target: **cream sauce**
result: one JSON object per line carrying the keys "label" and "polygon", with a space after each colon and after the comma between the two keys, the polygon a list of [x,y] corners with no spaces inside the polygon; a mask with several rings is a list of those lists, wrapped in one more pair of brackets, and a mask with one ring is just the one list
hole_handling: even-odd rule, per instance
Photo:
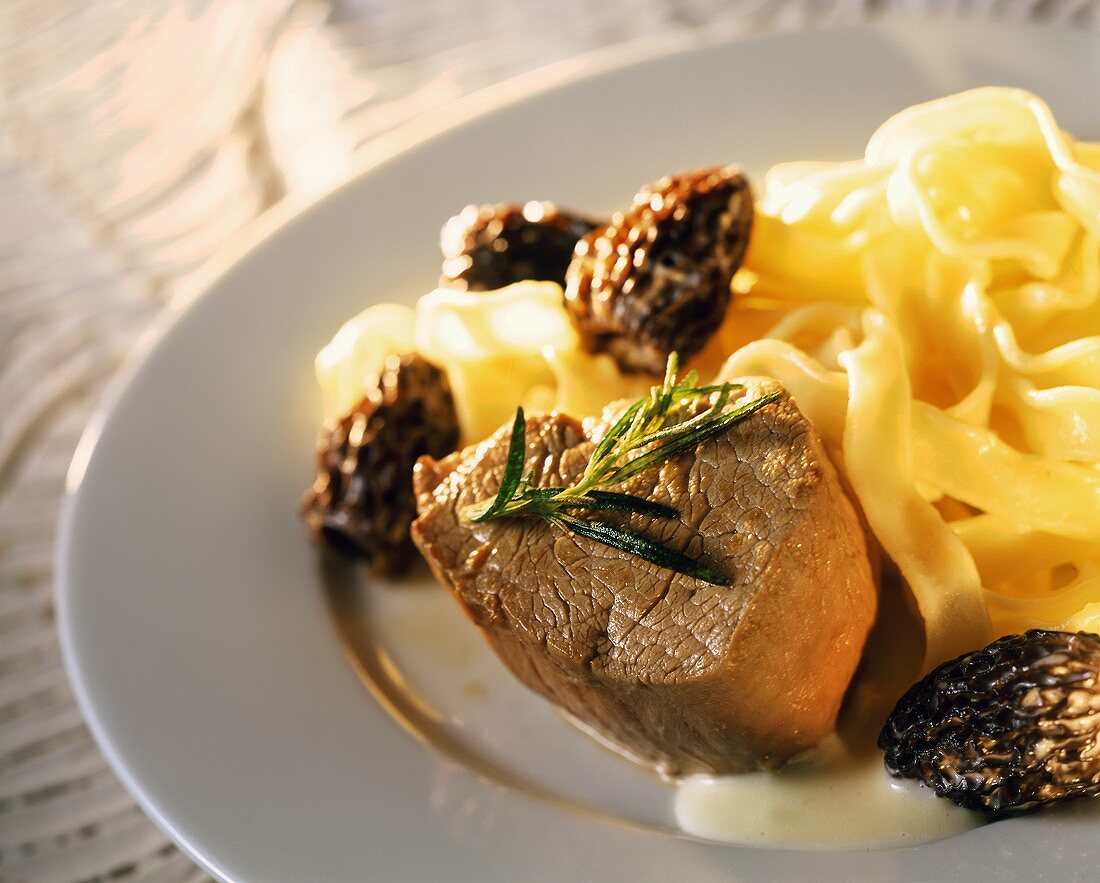
{"label": "cream sauce", "polygon": [[675,806],[676,819],[685,832],[702,838],[740,844],[798,848],[880,848],[910,845],[941,839],[979,826],[981,817],[936,796],[913,781],[892,779],[884,772],[880,755],[853,756],[844,751],[819,762],[792,765],[779,773],[754,773],[717,778],[693,777],[683,780],[676,791]]}
{"label": "cream sauce", "polygon": [[792,763],[777,773],[758,772],[726,777],[690,777],[679,782],[675,800],[676,820],[686,833],[712,840],[748,845],[781,846],[787,848],[886,848],[932,841],[966,831],[983,823],[980,815],[957,807],[914,781],[892,779],[883,768],[882,753],[875,745],[877,734],[897,698],[917,679],[922,646],[919,625],[897,586],[887,585],[884,589],[879,617],[870,637],[863,662],[841,715],[837,736],[808,758]]}

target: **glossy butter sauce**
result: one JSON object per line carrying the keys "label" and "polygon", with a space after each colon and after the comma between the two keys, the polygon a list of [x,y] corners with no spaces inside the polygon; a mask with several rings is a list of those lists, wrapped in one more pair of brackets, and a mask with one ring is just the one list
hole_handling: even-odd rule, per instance
{"label": "glossy butter sauce", "polygon": [[690,777],[679,783],[675,799],[675,815],[684,832],[703,838],[739,844],[795,848],[883,848],[916,844],[941,839],[971,829],[981,823],[980,815],[961,809],[910,780],[901,781],[890,778],[883,768],[881,757],[868,753],[853,756],[841,748],[815,761],[792,765],[778,773],[753,773],[718,778]]}

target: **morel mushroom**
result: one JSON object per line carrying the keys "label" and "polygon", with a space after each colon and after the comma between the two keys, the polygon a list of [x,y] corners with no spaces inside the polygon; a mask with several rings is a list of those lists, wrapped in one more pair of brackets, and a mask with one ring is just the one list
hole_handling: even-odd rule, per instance
{"label": "morel mushroom", "polygon": [[585,235],[578,244],[566,277],[566,305],[590,350],[611,352],[623,370],[660,375],[670,353],[676,350],[685,361],[701,349],[722,322],[731,298],[731,282],[747,248],[753,217],[753,199],[748,181],[736,166],[722,166],[667,177],[640,190],[628,212],[615,214],[608,225]]}
{"label": "morel mushroom", "polygon": [[451,453],[459,442],[459,425],[446,373],[416,354],[388,357],[378,381],[349,413],[327,423],[318,440],[318,477],[301,502],[301,514],[315,540],[349,556],[364,560],[377,573],[397,574],[406,569],[417,556],[408,529],[417,512],[411,477],[416,460],[423,455],[438,457]]}
{"label": "morel mushroom", "polygon": [[893,776],[915,778],[961,806],[995,815],[1018,814],[1071,798],[1100,795],[1100,635],[1033,630],[1002,638],[982,649],[941,665],[907,692],[895,707],[879,737],[888,770]]}
{"label": "morel mushroom", "polygon": [[531,201],[524,204],[470,205],[449,220],[441,230],[440,243],[444,259],[440,286],[474,291],[493,290],[524,280],[551,281],[564,286],[565,274],[578,240],[596,226],[595,222],[570,212],[549,202]]}

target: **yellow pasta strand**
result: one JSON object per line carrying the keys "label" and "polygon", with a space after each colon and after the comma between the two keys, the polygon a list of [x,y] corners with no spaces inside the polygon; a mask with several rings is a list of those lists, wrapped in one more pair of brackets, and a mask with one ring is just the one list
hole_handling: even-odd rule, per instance
{"label": "yellow pasta strand", "polygon": [[951,496],[986,512],[1006,517],[1033,528],[1075,537],[1100,536],[1100,472],[1088,466],[1064,463],[1014,450],[988,429],[970,426],[950,418],[928,404],[916,403],[914,407],[912,433],[914,468],[916,476]]}
{"label": "yellow pasta strand", "polygon": [[911,402],[898,335],[881,313],[869,309],[864,320],[866,335],[862,344],[842,357],[849,376],[849,404],[844,436],[844,459],[847,473],[873,532],[899,568],[915,598],[926,628],[926,668],[985,643],[991,633],[978,573],[971,556],[934,508],[918,494],[910,466]]}
{"label": "yellow pasta strand", "polygon": [[[1013,89],[980,89],[910,108],[891,119],[871,138],[863,161],[780,165],[768,173],[758,207],[760,236],[748,253],[748,270],[760,280],[755,292],[792,306],[773,331],[787,340],[754,342],[728,357],[723,376],[749,369],[781,379],[829,441],[843,438],[843,460],[852,486],[882,546],[898,563],[925,618],[929,661],[982,644],[991,624],[996,633],[1038,626],[1100,625],[1100,145],[1077,143],[1058,127],[1046,106],[1033,95]],[[862,343],[850,326],[853,306],[869,304]]]}
{"label": "yellow pasta strand", "polygon": [[987,514],[983,514],[952,522],[951,528],[971,553],[985,585],[991,587],[1008,582],[1021,575],[1037,570],[1050,570],[1073,561],[1100,557],[1100,535],[1083,538],[1067,537],[1034,529],[1009,518]]}

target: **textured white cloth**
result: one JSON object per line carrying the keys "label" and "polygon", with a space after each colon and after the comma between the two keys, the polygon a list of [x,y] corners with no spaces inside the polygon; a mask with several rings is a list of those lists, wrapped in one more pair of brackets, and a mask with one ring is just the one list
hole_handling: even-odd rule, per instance
{"label": "textured white cloth", "polygon": [[682,40],[856,22],[883,15],[987,16],[1100,26],[1100,0],[508,0],[99,0],[8,0],[0,5],[0,880],[41,882],[83,880],[189,881],[205,878],[144,816],[118,783],[91,740],[65,679],[53,622],[51,557],[65,472],[80,431],[120,361],[159,310],[210,255],[283,196],[324,191],[346,176],[357,154],[379,134],[472,90],[558,60],[660,34],[677,34]]}

